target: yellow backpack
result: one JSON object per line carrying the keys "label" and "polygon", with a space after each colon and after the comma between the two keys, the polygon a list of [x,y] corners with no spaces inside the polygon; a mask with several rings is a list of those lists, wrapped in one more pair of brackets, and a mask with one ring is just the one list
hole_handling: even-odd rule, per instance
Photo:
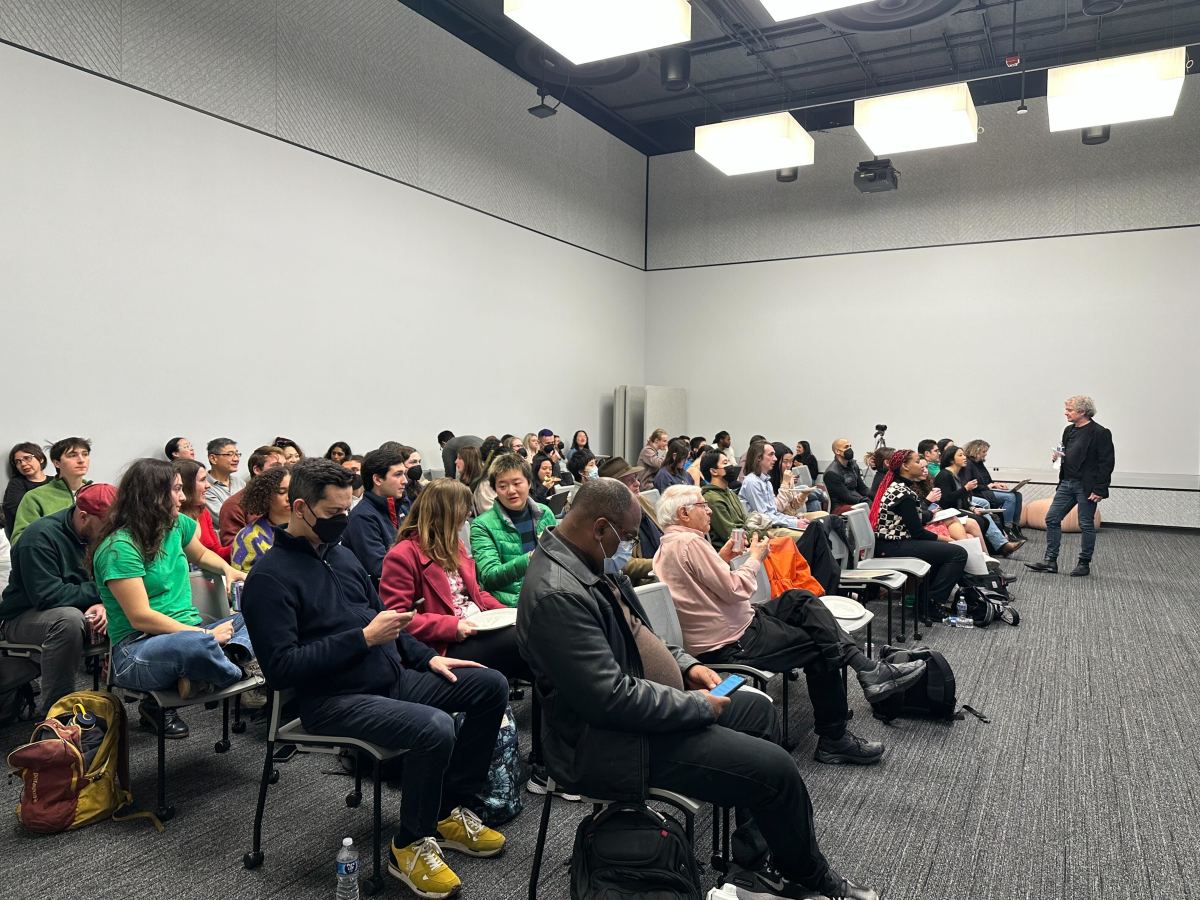
{"label": "yellow backpack", "polygon": [[125,709],[120,700],[108,691],[81,691],[66,695],[51,707],[46,719],[34,728],[30,741],[9,753],[8,764],[20,773],[25,785],[16,811],[22,825],[33,832],[52,833],[75,829],[105,819],[150,818],[160,832],[164,826],[148,811],[117,815],[134,802],[129,786]]}

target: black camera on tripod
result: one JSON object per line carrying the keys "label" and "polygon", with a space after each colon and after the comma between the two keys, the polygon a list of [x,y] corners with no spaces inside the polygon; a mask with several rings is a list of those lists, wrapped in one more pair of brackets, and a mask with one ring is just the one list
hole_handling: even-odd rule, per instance
{"label": "black camera on tripod", "polygon": [[888,428],[887,424],[876,424],[874,435],[876,449],[883,448],[886,444],[885,439],[885,435]]}

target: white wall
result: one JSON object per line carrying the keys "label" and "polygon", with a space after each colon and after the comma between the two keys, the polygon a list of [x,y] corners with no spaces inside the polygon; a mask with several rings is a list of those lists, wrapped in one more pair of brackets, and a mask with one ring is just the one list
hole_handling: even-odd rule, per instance
{"label": "white wall", "polygon": [[1064,424],[1060,401],[1074,393],[1092,394],[1099,408],[1098,420],[1113,430],[1120,473],[1195,474],[1200,453],[1200,359],[1195,344],[1200,322],[1194,287],[1195,262],[1200,256],[1200,228],[1181,229],[909,250],[648,273],[646,380],[688,387],[688,431],[709,435],[727,428],[740,449],[753,431],[789,442],[807,438],[823,460],[834,437],[849,436],[865,452],[875,423],[887,423],[889,446],[912,446],[923,437],[988,438],[994,445],[988,461],[1006,467],[1043,469]]}
{"label": "white wall", "polygon": [[[7,389],[0,426],[0,445],[79,434],[95,438],[93,476],[112,479],[134,455],[159,454],[167,437],[182,433],[198,444],[221,433],[239,439],[244,451],[283,433],[317,455],[338,438],[362,452],[389,438],[411,442],[432,459],[441,428],[479,433],[534,430],[547,424],[567,435],[580,426],[607,445],[612,385],[643,380],[643,349],[636,335],[644,310],[643,272],[275,140],[6,46],[0,46],[0,266],[4,279],[4,324],[0,340]],[[580,334],[605,351],[573,364],[571,349]],[[564,336],[548,363],[551,329]]]}

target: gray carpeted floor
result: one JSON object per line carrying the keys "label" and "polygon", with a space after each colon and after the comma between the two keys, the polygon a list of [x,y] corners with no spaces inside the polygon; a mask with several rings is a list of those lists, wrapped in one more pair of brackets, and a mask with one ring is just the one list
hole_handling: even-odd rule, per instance
{"label": "gray carpeted floor", "polygon": [[[1200,845],[1193,823],[1200,805],[1200,719],[1194,676],[1200,651],[1190,560],[1200,558],[1200,535],[1106,529],[1092,579],[1034,576],[1014,561],[1005,567],[1022,575],[1015,591],[1023,623],[966,632],[934,627],[924,641],[944,652],[957,670],[960,699],[992,717],[989,725],[969,717],[953,723],[906,722],[892,729],[872,719],[858,687],[851,685],[854,731],[889,744],[884,763],[868,769],[825,767],[812,762],[811,715],[802,685],[793,698],[792,734],[800,740],[795,756],[812,794],[822,846],[835,867],[893,898],[1103,898],[1109,900],[1200,897]],[[217,712],[187,710],[193,737],[167,746],[171,796],[179,812],[161,836],[143,823],[104,823],[67,835],[44,837],[22,833],[11,814],[0,832],[4,897],[77,894],[91,898],[333,898],[333,860],[341,837],[351,834],[362,847],[370,840],[369,794],[357,811],[343,806],[350,779],[330,773],[328,757],[296,757],[268,795],[264,868],[248,873],[239,864],[249,838],[263,745],[252,733],[236,737],[228,755],[212,753],[220,725]],[[531,798],[525,812],[506,828],[508,851],[495,860],[451,859],[472,898],[524,897],[541,799]],[[556,801],[541,897],[567,897],[565,861],[581,806]],[[154,805],[154,743],[149,733],[133,730],[134,794],[144,806]],[[26,725],[0,730],[0,746],[11,747],[26,739]],[[700,819],[699,857],[707,860],[708,812]],[[386,791],[384,826],[398,811],[398,794]],[[1020,558],[1039,559],[1043,539],[1036,533]],[[1066,537],[1063,559],[1072,561],[1078,538]],[[385,896],[410,896],[389,878]],[[15,803],[19,782],[4,789]],[[528,703],[517,708],[524,729]]]}

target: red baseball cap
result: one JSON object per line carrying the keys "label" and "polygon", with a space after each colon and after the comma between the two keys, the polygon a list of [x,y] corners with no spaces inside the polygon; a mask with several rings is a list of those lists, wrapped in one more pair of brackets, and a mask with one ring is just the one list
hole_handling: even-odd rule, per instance
{"label": "red baseball cap", "polygon": [[104,483],[94,483],[83,486],[75,495],[75,506],[79,509],[91,516],[102,517],[106,515],[116,497],[116,489],[112,484]]}

